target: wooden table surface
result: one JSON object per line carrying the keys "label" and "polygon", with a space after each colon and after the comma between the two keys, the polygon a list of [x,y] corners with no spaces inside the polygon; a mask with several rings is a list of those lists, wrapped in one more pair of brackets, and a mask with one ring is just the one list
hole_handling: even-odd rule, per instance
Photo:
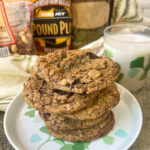
{"label": "wooden table surface", "polygon": [[[150,80],[147,80],[145,84],[144,88],[141,89],[135,93],[133,93],[139,102],[141,106],[143,113],[143,125],[142,130],[138,138],[131,148],[128,150],[150,150]],[[13,149],[10,145],[5,136],[3,129],[3,124],[2,122],[4,113],[2,112],[0,112],[0,150],[13,150]]]}

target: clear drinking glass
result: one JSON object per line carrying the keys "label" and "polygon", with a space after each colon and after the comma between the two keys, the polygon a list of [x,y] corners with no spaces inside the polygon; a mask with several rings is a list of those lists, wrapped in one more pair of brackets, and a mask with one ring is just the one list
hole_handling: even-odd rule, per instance
{"label": "clear drinking glass", "polygon": [[147,78],[148,73],[150,69],[150,28],[144,26],[136,25],[131,25],[125,24],[123,25],[115,25],[107,27],[104,32],[104,54],[112,59],[119,65],[120,69],[120,75],[117,81],[121,84],[127,88],[132,91],[135,91],[143,87],[145,79]]}

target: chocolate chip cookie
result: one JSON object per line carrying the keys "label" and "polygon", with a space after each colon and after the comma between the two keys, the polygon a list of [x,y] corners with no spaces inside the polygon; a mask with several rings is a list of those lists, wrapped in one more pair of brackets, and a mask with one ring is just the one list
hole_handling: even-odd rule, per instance
{"label": "chocolate chip cookie", "polygon": [[89,95],[81,94],[77,94],[69,92],[67,92],[55,89],[51,89],[51,86],[45,81],[40,78],[37,74],[33,73],[29,80],[26,83],[24,87],[23,93],[25,101],[27,102],[27,104],[38,110],[41,109],[50,110],[47,112],[54,113],[70,113],[81,109],[92,104],[93,104],[95,97],[96,99],[97,93],[94,93]]}
{"label": "chocolate chip cookie", "polygon": [[46,126],[49,131],[51,135],[57,138],[62,139],[67,141],[76,142],[82,142],[91,141],[101,137],[107,134],[113,127],[115,122],[113,114],[112,113],[111,120],[109,117],[109,121],[103,125],[100,124],[102,123],[99,123],[95,125],[90,128],[83,129],[69,130],[68,131],[56,130],[52,129],[49,125],[46,124]]}
{"label": "chocolate chip cookie", "polygon": [[41,110],[39,113],[41,117],[47,125],[51,127],[52,129],[57,130],[61,130],[63,131],[72,130],[85,128],[89,128],[99,123],[101,123],[101,125],[102,125],[104,121],[107,122],[104,120],[107,120],[112,116],[112,112],[108,112],[102,115],[101,117],[95,119],[80,121],[82,120],[77,120],[64,117],[60,115],[53,114],[47,113],[43,113]]}
{"label": "chocolate chip cookie", "polygon": [[83,120],[91,119],[95,119],[95,118],[99,117],[106,112],[109,111],[115,106],[119,103],[120,97],[119,92],[115,83],[114,84],[106,89],[105,88],[102,92],[101,90],[94,104],[88,107],[84,108],[81,110],[68,114],[60,114],[62,115],[69,118]]}
{"label": "chocolate chip cookie", "polygon": [[111,85],[118,77],[119,73],[119,69],[117,64],[116,64],[110,59],[106,57],[99,57],[97,56],[89,50],[73,50],[69,51],[57,51],[53,53],[51,53],[37,60],[35,69],[37,73],[41,78],[49,83],[53,88],[54,89],[56,89],[68,92],[80,93],[84,93],[88,94],[93,93],[96,91],[99,91]]}
{"label": "chocolate chip cookie", "polygon": [[119,103],[120,97],[117,87],[114,81],[118,78],[119,73],[119,69],[117,64],[116,64],[110,59],[106,57],[99,57],[97,56],[89,50],[74,50],[66,51],[62,50],[60,51],[56,51],[38,59],[36,63],[35,70],[27,82],[25,83],[23,93],[25,101],[31,106],[35,109],[38,110],[40,115],[49,131],[54,137],[73,142],[83,142],[90,141],[96,139],[105,135],[112,129],[115,122],[113,114],[111,109]]}

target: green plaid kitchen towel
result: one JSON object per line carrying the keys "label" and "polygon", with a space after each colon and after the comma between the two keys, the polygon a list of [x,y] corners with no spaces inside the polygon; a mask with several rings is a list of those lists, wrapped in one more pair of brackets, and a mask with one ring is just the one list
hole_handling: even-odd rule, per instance
{"label": "green plaid kitchen towel", "polygon": [[[1,111],[5,111],[8,105],[12,99],[22,88],[23,83],[29,78],[30,74],[33,70],[33,67],[37,56],[17,56],[19,57],[14,57],[0,58],[0,109]],[[150,26],[150,21],[147,19],[143,17],[141,10],[138,5],[136,0],[115,0],[113,13],[112,22],[113,24],[128,23],[134,23],[148,25]],[[96,47],[101,47],[103,40],[101,39],[91,44],[90,43],[91,50],[92,48],[96,49]]]}
{"label": "green plaid kitchen towel", "polygon": [[19,56],[17,57],[14,56],[10,57],[0,58],[0,109],[1,111],[5,111],[7,107],[7,106],[15,95],[19,92],[22,88],[23,83],[29,78],[31,72],[32,72],[35,61],[37,58],[37,56]]}

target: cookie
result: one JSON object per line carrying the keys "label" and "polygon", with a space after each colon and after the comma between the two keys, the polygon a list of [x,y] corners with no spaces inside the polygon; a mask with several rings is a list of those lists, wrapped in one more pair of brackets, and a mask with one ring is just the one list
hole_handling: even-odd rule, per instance
{"label": "cookie", "polygon": [[77,94],[63,91],[54,89],[51,89],[49,84],[40,78],[37,74],[33,73],[30,78],[26,83],[24,86],[24,88],[23,92],[24,98],[28,105],[29,105],[38,110],[41,109],[49,110],[50,113],[70,113],[81,109],[92,104],[97,95],[97,93],[94,93],[89,95],[81,94]]}
{"label": "cookie", "polygon": [[119,69],[117,64],[116,64],[110,59],[106,57],[99,57],[97,56],[89,50],[72,50],[70,51],[57,51],[53,53],[51,53],[43,57],[38,59],[36,63],[35,69],[37,73],[42,79],[46,81],[55,89],[56,89],[68,92],[80,93],[84,93],[88,94],[92,93],[96,91],[99,91],[111,85],[118,77],[119,73]]}
{"label": "cookie", "polygon": [[120,95],[116,85],[114,83],[113,85],[106,89],[105,89],[99,93],[99,94],[94,104],[88,107],[84,108],[81,110],[68,114],[60,114],[66,117],[74,119],[83,120],[91,119],[95,119],[99,117],[106,112],[109,111],[118,104],[120,99]]}
{"label": "cookie", "polygon": [[59,130],[55,131],[49,126],[46,123],[46,126],[51,135],[57,138],[68,141],[73,142],[85,142],[94,140],[106,135],[106,134],[110,132],[110,131],[113,127],[115,122],[113,114],[112,114],[111,118],[108,123],[104,124],[106,125],[101,126],[101,123],[98,124],[90,128],[85,129],[81,129],[73,130],[63,131]]}
{"label": "cookie", "polygon": [[41,117],[47,124],[49,126],[53,129],[56,130],[64,130],[62,131],[72,130],[85,128],[89,128],[95,125],[95,124],[102,123],[106,118],[106,120],[111,117],[111,113],[113,112],[108,112],[103,115],[100,117],[96,119],[88,120],[84,120],[84,121],[72,119],[68,118],[58,115],[47,113],[39,112],[39,113]]}

